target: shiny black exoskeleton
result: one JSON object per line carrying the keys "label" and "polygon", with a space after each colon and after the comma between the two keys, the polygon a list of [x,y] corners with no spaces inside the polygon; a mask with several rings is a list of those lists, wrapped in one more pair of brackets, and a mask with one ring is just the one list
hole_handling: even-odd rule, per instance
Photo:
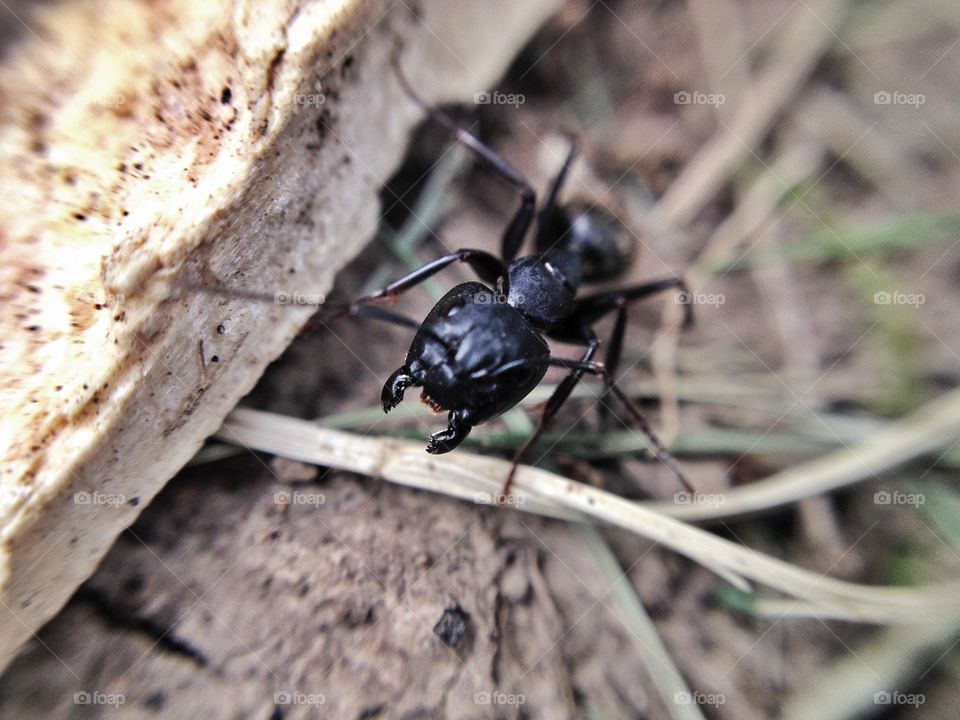
{"label": "shiny black exoskeleton", "polygon": [[[400,404],[408,387],[422,387],[421,399],[437,412],[447,411],[448,427],[431,435],[426,451],[438,455],[456,448],[474,428],[515,406],[537,386],[551,365],[570,370],[548,401],[535,432],[515,456],[504,494],[525,451],[536,441],[585,372],[602,376],[610,392],[617,396],[652,443],[656,455],[683,479],[671,456],[652,433],[637,409],[612,380],[622,347],[628,303],[670,288],[686,289],[681,278],[675,276],[579,298],[581,284],[612,279],[626,269],[635,251],[634,237],[607,209],[580,203],[559,204],[558,198],[576,151],[574,143],[538,214],[535,193],[523,177],[505,160],[446,116],[420,101],[398,70],[407,93],[432,117],[519,193],[522,202],[502,236],[501,258],[481,250],[463,249],[444,255],[351,305],[349,309],[417,329],[404,364],[391,374],[381,393],[385,413]],[[408,318],[369,305],[393,297],[418,284],[455,262],[466,262],[483,282],[462,283],[443,296],[420,325]],[[612,311],[618,314],[604,364],[592,360],[600,343],[591,325]],[[577,361],[551,356],[545,337],[587,346]],[[536,254],[514,259],[536,218]]]}
{"label": "shiny black exoskeleton", "polygon": [[[515,308],[486,286],[475,282],[458,285],[441,299],[424,321],[413,341],[405,363],[392,374],[383,389],[382,402],[386,412],[400,403],[407,386],[423,387],[422,400],[437,411],[449,410],[447,430],[432,435],[427,450],[435,454],[449,451],[458,445],[473,427],[501,414],[518,403],[539,383],[546,371],[550,354],[547,344]],[[536,362],[516,364],[516,360]]]}
{"label": "shiny black exoskeleton", "polygon": [[[423,387],[422,400],[437,411],[448,410],[448,429],[432,435],[427,450],[436,454],[447,452],[458,446],[474,426],[486,422],[518,404],[540,382],[551,363],[550,350],[542,335],[555,332],[557,338],[575,341],[582,338],[574,311],[577,290],[583,279],[593,280],[598,274],[586,260],[589,252],[608,267],[627,261],[633,247],[622,242],[599,246],[595,236],[571,232],[562,234],[564,246],[513,261],[493,282],[494,288],[473,281],[456,286],[442,298],[423,321],[411,345],[405,364],[394,372],[383,388],[382,401],[385,412],[399,404],[407,387]],[[581,227],[593,229],[595,221],[586,214],[574,216]],[[482,250],[459,251],[465,261],[480,257]]]}

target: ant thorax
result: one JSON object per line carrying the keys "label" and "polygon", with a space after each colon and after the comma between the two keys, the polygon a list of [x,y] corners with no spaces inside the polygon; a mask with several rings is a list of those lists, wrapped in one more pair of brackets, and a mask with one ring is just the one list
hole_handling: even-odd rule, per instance
{"label": "ant thorax", "polygon": [[549,329],[569,315],[580,283],[580,259],[578,254],[568,251],[552,251],[540,256],[526,256],[515,261],[508,267],[508,303],[515,308],[534,326],[543,330]]}

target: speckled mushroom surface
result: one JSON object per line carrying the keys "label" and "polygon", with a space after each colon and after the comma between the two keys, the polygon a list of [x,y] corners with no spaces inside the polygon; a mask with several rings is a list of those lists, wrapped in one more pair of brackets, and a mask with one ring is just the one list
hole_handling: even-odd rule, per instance
{"label": "speckled mushroom surface", "polygon": [[23,641],[58,610],[98,563],[115,538],[186,461],[295,334],[312,310],[224,298],[183,290],[184,284],[209,283],[264,293],[325,293],[335,273],[374,233],[379,213],[376,193],[399,160],[417,112],[392,77],[389,54],[397,37],[403,37],[405,68],[428,99],[468,98],[490,85],[526,38],[559,3],[555,0],[392,3],[381,0],[108,2],[65,2],[42,7],[0,64],[0,453],[0,668],[7,664]]}

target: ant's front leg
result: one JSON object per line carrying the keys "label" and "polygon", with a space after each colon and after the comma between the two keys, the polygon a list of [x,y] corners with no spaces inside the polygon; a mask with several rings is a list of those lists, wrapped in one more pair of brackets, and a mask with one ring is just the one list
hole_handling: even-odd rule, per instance
{"label": "ant's front leg", "polygon": [[466,422],[463,417],[461,411],[450,411],[448,415],[448,429],[431,434],[429,443],[426,449],[428,453],[437,455],[447,453],[459,446],[472,430],[472,425]]}
{"label": "ant's front leg", "polygon": [[[557,387],[547,402],[535,430],[515,453],[512,459],[509,472],[500,493],[500,498],[509,498],[514,478],[520,463],[527,452],[539,439],[561,407],[569,398],[572,392],[581,379],[584,371],[584,367],[571,367],[569,373]],[[599,346],[600,342],[591,328],[582,327],[583,337],[587,347],[578,363],[591,365],[591,361]]]}
{"label": "ant's front leg", "polygon": [[337,317],[360,314],[363,306],[379,301],[392,299],[425,281],[453,263],[460,262],[467,263],[480,279],[496,287],[501,280],[507,278],[504,264],[495,256],[482,250],[474,249],[461,249],[439,257],[414,270],[380,289],[357,299],[349,305],[341,306],[324,318],[328,320]]}

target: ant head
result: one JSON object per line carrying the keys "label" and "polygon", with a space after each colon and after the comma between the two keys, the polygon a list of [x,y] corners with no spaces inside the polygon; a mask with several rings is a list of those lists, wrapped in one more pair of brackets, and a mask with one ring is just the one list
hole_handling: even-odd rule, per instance
{"label": "ant head", "polygon": [[[577,254],[581,260],[582,280],[586,282],[600,282],[613,279],[625,271],[636,253],[636,238],[624,224],[608,209],[602,206],[579,201],[566,204],[558,213],[556,225],[549,234],[554,249],[562,248]],[[550,249],[545,247],[537,250],[544,252]]]}

